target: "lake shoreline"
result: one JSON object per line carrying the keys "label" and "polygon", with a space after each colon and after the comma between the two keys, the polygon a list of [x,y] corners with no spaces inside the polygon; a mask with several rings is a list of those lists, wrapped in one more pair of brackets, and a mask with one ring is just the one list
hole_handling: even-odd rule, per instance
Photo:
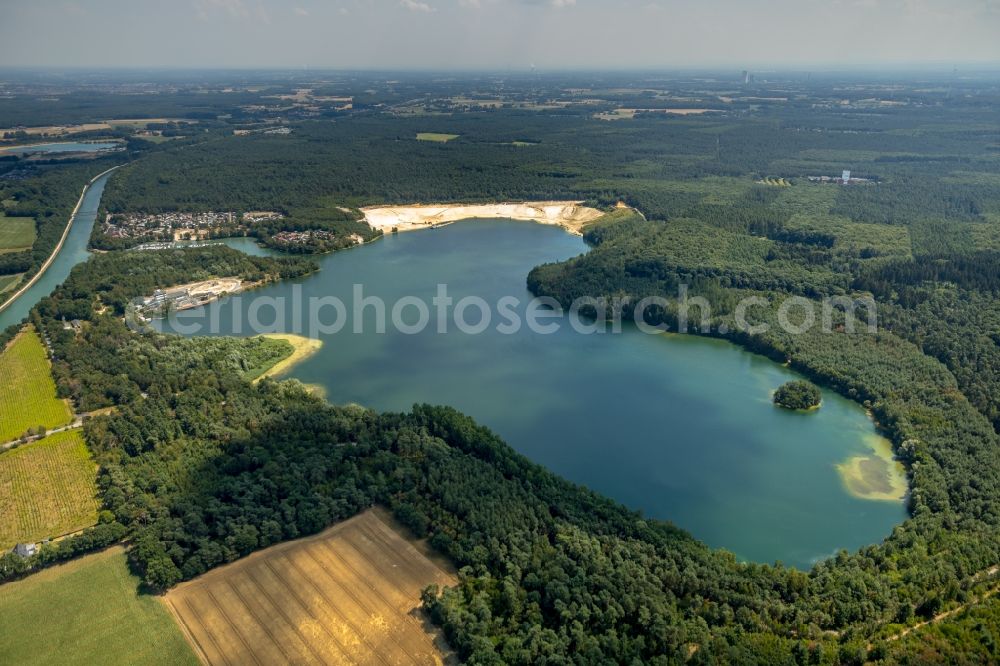
{"label": "lake shoreline", "polygon": [[[750,352],[740,341],[718,336],[667,335],[675,343],[663,347],[644,335],[633,335],[619,344],[602,344],[603,336],[578,336],[566,325],[543,345],[526,329],[522,335],[503,335],[490,328],[482,335],[354,335],[349,320],[345,329],[309,359],[282,373],[280,368],[270,374],[324,387],[331,405],[360,404],[379,411],[404,412],[416,403],[447,404],[471,415],[509,441],[519,453],[567,478],[659,519],[670,520],[710,546],[727,548],[748,562],[780,561],[807,569],[815,559],[842,547],[852,549],[878,542],[907,516],[902,503],[863,501],[845,490],[835,465],[868,450],[854,433],[872,433],[875,425],[858,403],[835,394],[824,396],[823,409],[803,417],[773,408],[769,393],[777,385],[803,376],[764,354]],[[350,252],[327,255],[313,279],[296,282],[302,298],[335,296],[349,303],[352,282],[365,282],[365,293],[392,303],[407,295],[430,296],[439,282],[453,285],[456,300],[469,293],[494,301],[505,295],[531,299],[523,280],[527,270],[546,261],[564,260],[587,250],[583,240],[552,225],[523,224],[507,219],[455,225],[444,234],[398,234]],[[631,423],[628,430],[602,420],[582,422],[577,406],[555,395],[569,384],[585,403],[600,404]],[[244,302],[237,317],[222,305],[219,334],[227,334],[230,322],[247,318]],[[265,297],[290,297],[292,285],[271,284]],[[718,387],[737,378],[741,389],[720,398]],[[287,311],[277,330],[297,330]],[[607,441],[623,441],[613,456],[606,451]],[[718,458],[723,451],[730,462],[719,469]],[[728,405],[723,419],[717,413],[722,400]],[[499,406],[517,404],[516,414]],[[393,380],[386,379],[385,368],[393,368]]]}
{"label": "lake shoreline", "polygon": [[322,348],[323,344],[321,340],[294,334],[272,333],[262,335],[261,337],[274,340],[281,340],[289,343],[292,347],[292,352],[287,356],[279,360],[253,380],[253,383],[258,383],[268,377],[274,378],[287,372],[297,365],[315,354]]}

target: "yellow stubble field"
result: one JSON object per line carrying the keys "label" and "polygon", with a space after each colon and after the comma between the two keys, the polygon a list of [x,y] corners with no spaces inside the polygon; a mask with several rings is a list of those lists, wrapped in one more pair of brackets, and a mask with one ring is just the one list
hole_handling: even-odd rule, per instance
{"label": "yellow stubble field", "polygon": [[312,537],[276,545],[176,587],[164,598],[198,656],[207,664],[442,664],[445,659],[419,608],[421,590],[429,584],[452,585],[456,582],[444,563],[432,561],[424,551],[406,539],[384,513],[372,509]]}

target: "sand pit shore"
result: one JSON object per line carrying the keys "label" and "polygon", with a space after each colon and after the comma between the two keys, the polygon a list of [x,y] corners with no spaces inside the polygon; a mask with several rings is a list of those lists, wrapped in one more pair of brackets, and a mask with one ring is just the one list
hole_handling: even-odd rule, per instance
{"label": "sand pit shore", "polygon": [[322,346],[322,341],[320,340],[292,334],[276,334],[264,334],[263,337],[286,341],[292,345],[293,351],[289,356],[279,361],[265,371],[258,377],[253,382],[257,383],[266,377],[276,377],[288,371],[295,365],[316,353]]}
{"label": "sand pit shore", "polygon": [[483,219],[514,219],[557,225],[572,233],[580,235],[584,226],[604,215],[602,211],[581,205],[581,201],[540,201],[532,202],[489,204],[425,204],[405,206],[374,206],[361,209],[365,216],[365,221],[373,228],[388,232],[431,228],[460,220],[476,218]]}

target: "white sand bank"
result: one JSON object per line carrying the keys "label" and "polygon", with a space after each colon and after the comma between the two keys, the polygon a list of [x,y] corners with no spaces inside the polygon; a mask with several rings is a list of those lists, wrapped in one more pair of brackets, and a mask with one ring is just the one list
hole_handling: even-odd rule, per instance
{"label": "white sand bank", "polygon": [[378,206],[362,208],[367,223],[374,228],[389,232],[393,230],[404,231],[432,227],[460,220],[474,218],[491,219],[500,218],[531,221],[561,226],[572,233],[581,234],[584,226],[605,214],[601,210],[583,206],[577,201],[545,201],[535,202],[468,205],[462,204],[437,204],[402,206]]}

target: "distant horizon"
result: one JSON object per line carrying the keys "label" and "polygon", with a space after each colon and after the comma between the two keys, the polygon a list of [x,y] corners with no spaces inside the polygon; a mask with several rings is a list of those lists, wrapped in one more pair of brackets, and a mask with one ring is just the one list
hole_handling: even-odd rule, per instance
{"label": "distant horizon", "polygon": [[525,66],[521,67],[486,66],[469,68],[387,66],[369,67],[349,67],[329,65],[288,66],[284,65],[144,65],[140,66],[118,65],[84,65],[62,64],[0,66],[0,72],[91,72],[95,73],[188,72],[226,72],[333,73],[484,74],[608,74],[737,73],[748,71],[757,74],[777,73],[782,74],[822,74],[900,72],[952,73],[957,69],[957,73],[1000,73],[1000,59],[989,61],[880,62],[851,64],[824,62],[789,65],[768,63],[696,64],[667,66],[576,67],[568,66],[546,68]]}
{"label": "distant horizon", "polygon": [[151,0],[7,0],[0,30],[0,63],[17,67],[279,69],[478,71],[540,70],[627,71],[655,69],[782,68],[926,67],[1000,63],[1000,1],[987,0],[776,0],[765,7],[734,0],[325,0],[194,0],[162,4]]}

